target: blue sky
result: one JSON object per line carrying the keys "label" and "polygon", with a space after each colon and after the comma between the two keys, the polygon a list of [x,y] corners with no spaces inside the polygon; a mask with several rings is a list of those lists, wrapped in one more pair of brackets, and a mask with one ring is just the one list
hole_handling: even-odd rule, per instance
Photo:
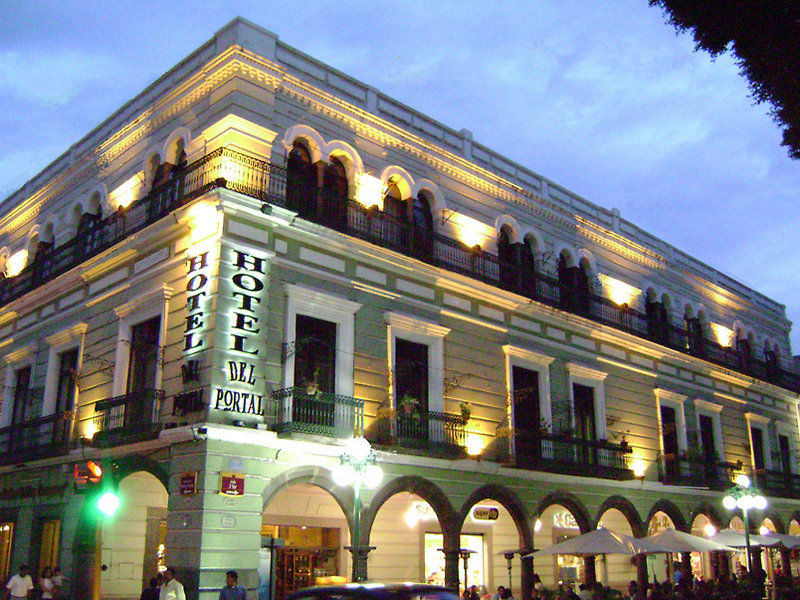
{"label": "blue sky", "polygon": [[733,60],[694,53],[691,38],[677,35],[658,9],[648,8],[646,0],[570,0],[503,2],[444,1],[198,2],[45,2],[0,0],[3,16],[0,63],[0,198],[9,195],[114,111],[208,39],[237,14],[275,32],[285,42],[373,86],[453,128],[472,130],[475,139],[601,206],[620,208],[624,218],[787,306],[788,317],[798,324],[791,338],[794,352],[800,354],[800,254],[796,249],[800,219],[800,162],[788,160],[766,106],[755,106]]}

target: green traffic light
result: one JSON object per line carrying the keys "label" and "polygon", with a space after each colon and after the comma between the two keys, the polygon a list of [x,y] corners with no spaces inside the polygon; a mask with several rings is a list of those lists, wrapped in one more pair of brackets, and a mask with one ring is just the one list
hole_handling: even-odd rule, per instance
{"label": "green traffic light", "polygon": [[120,506],[120,500],[118,495],[114,492],[110,491],[106,491],[98,498],[96,506],[100,512],[107,516],[112,516],[116,513]]}

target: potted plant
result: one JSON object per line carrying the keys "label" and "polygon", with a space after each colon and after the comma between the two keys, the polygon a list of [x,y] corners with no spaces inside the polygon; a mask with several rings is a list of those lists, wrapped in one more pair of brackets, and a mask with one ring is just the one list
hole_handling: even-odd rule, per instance
{"label": "potted plant", "polygon": [[408,394],[404,394],[399,403],[399,409],[402,416],[416,420],[420,420],[419,407],[419,401]]}
{"label": "potted plant", "polygon": [[390,419],[394,417],[395,412],[390,403],[388,398],[382,401],[378,407],[376,411],[376,418],[379,420],[386,420]]}
{"label": "potted plant", "polygon": [[471,405],[465,401],[461,401],[459,404],[460,413],[464,421],[468,421],[471,416]]}
{"label": "potted plant", "polygon": [[318,367],[314,372],[313,377],[305,383],[305,392],[310,396],[314,396],[318,393],[319,389],[318,379],[320,374],[320,370]]}

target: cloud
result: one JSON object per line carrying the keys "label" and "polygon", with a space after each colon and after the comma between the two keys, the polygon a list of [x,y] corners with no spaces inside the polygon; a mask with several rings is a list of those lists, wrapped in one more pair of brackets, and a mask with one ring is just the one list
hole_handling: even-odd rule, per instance
{"label": "cloud", "polygon": [[30,102],[51,106],[65,106],[84,89],[95,81],[118,77],[120,69],[115,68],[115,61],[107,56],[72,51],[68,51],[57,54],[40,54],[15,51],[0,52],[0,95],[7,95]]}

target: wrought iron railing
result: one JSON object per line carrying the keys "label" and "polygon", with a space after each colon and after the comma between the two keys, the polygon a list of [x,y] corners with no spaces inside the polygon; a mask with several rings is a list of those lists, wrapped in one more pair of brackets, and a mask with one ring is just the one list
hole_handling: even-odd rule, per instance
{"label": "wrought iron railing", "polygon": [[72,420],[72,414],[62,412],[27,421],[9,426],[0,429],[0,464],[10,464],[68,453]]}
{"label": "wrought iron railing", "polygon": [[462,415],[416,409],[408,414],[398,413],[395,421],[396,443],[400,446],[416,448],[465,448],[466,436],[466,420]]}
{"label": "wrought iron railing", "polygon": [[363,436],[364,401],[356,398],[319,391],[312,392],[300,387],[292,387],[275,391],[272,396],[275,404],[276,423],[274,427],[279,433],[294,432],[308,433],[333,437]]}
{"label": "wrought iron railing", "polygon": [[754,471],[754,480],[756,485],[764,492],[769,495],[790,498],[800,498],[800,475],[789,472],[763,469]]}
{"label": "wrought iron railing", "polygon": [[594,294],[579,293],[546,274],[528,272],[516,264],[500,262],[497,256],[434,232],[420,228],[374,207],[370,208],[312,184],[293,183],[287,187],[287,174],[284,168],[222,147],[177,172],[175,176],[127,208],[98,221],[78,237],[58,247],[44,251],[17,276],[0,281],[0,305],[6,304],[112,246],[210,189],[223,187],[296,212],[302,217],[372,243],[413,257],[432,265],[456,272],[635,335],[800,393],[800,377],[789,364],[747,355],[700,336],[688,336],[685,328],[656,322],[646,314]]}
{"label": "wrought iron railing", "polygon": [[152,438],[157,435],[161,428],[160,414],[164,396],[163,390],[149,389],[144,389],[101,400],[95,403],[93,424],[95,431],[93,438],[93,444],[100,447]]}
{"label": "wrought iron railing", "polygon": [[588,440],[568,434],[556,434],[543,431],[516,430],[514,437],[515,463],[521,467],[566,474],[591,476],[614,479],[626,479],[634,477],[629,465],[629,460],[632,450],[627,444],[611,442],[604,440]]}
{"label": "wrought iron railing", "polygon": [[686,485],[716,489],[723,489],[731,484],[733,471],[741,470],[743,465],[739,463],[732,463],[702,456],[683,456],[671,454],[665,454],[657,461],[659,481],[666,484],[675,485]]}

